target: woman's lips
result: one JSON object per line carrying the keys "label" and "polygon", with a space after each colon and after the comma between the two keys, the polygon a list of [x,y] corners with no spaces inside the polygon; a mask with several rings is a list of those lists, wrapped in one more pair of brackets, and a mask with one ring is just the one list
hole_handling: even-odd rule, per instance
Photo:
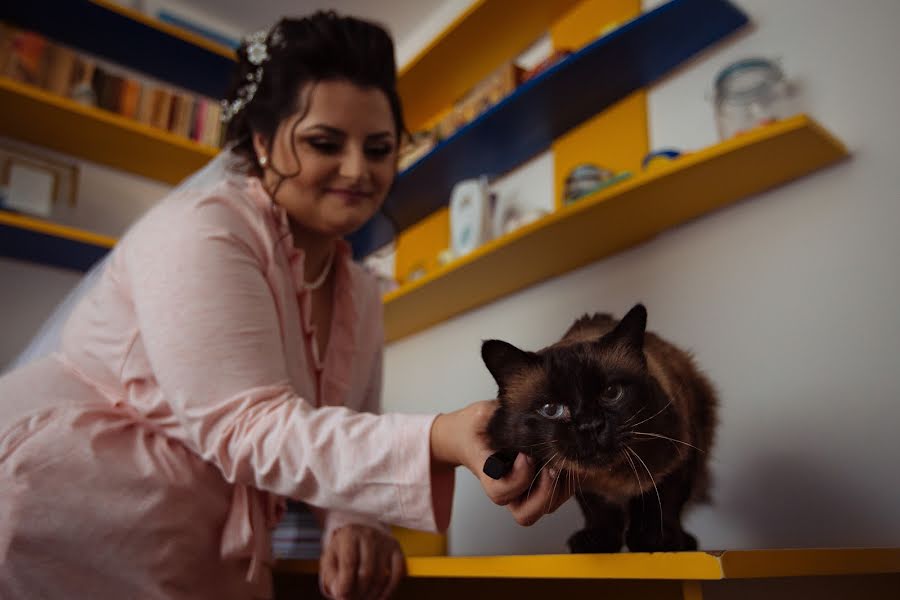
{"label": "woman's lips", "polygon": [[345,202],[352,203],[358,203],[368,199],[372,196],[372,193],[358,190],[345,189],[329,188],[326,192],[342,198]]}

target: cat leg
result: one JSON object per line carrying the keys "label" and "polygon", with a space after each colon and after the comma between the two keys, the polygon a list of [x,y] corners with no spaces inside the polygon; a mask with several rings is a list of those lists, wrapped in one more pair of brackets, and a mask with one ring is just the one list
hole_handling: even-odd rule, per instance
{"label": "cat leg", "polygon": [[698,546],[696,538],[682,529],[681,519],[684,506],[691,497],[693,459],[657,483],[659,499],[653,489],[640,496],[632,499],[628,505],[629,522],[626,540],[629,550],[633,552],[686,551],[696,550]]}
{"label": "cat leg", "polygon": [[574,533],[568,540],[568,545],[572,553],[613,553],[618,552],[622,549],[625,527],[626,511],[622,505],[611,503],[599,495],[588,493],[577,493],[576,497],[585,517],[585,528]]}

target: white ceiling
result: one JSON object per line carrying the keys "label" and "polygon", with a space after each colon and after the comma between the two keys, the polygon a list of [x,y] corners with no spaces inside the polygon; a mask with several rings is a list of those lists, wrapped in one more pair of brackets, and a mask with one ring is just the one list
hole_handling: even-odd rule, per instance
{"label": "white ceiling", "polygon": [[332,9],[342,14],[356,16],[381,23],[393,34],[397,50],[398,64],[403,65],[460,13],[472,4],[473,0],[339,0],[328,2],[314,0],[144,0],[145,10],[160,7],[168,8],[184,17],[202,21],[231,35],[240,35],[269,27],[283,16],[302,16],[318,10]]}

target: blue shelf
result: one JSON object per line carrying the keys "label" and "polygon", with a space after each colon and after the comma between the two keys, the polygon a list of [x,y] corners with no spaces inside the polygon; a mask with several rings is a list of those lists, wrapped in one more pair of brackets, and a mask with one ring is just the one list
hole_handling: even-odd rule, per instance
{"label": "blue shelf", "polygon": [[231,59],[201,47],[87,0],[8,0],[0,4],[0,20],[40,33],[53,40],[89,53],[179,87],[216,99],[224,96],[235,64]]}
{"label": "blue shelf", "polygon": [[0,256],[78,271],[86,271],[109,251],[107,247],[40,232],[0,222]]}
{"label": "blue shelf", "polygon": [[485,174],[502,175],[548,148],[555,139],[632,93],[651,84],[704,49],[746,24],[748,17],[727,0],[672,0],[598,39],[539,76],[520,86],[515,92],[439,145],[431,152],[400,174],[382,212],[351,238],[355,256],[362,257],[390,242],[396,233],[416,223],[447,204],[453,185],[460,180]]}

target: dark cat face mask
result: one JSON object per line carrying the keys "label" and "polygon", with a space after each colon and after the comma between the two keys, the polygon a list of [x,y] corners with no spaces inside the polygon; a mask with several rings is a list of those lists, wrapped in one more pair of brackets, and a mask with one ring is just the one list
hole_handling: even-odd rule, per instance
{"label": "dark cat face mask", "polygon": [[499,386],[500,407],[490,424],[488,434],[498,449],[520,450],[536,458],[540,464],[549,462],[556,468],[577,474],[594,473],[600,468],[609,476],[619,475],[633,484],[635,480],[634,469],[642,470],[641,461],[653,472],[664,471],[672,458],[672,447],[661,443],[659,451],[648,451],[644,433],[659,435],[677,434],[677,423],[660,414],[669,401],[650,373],[643,350],[647,314],[642,305],[637,305],[613,328],[603,335],[596,335],[597,323],[579,321],[560,342],[538,352],[527,352],[500,340],[487,340],[482,347],[482,358]]}

